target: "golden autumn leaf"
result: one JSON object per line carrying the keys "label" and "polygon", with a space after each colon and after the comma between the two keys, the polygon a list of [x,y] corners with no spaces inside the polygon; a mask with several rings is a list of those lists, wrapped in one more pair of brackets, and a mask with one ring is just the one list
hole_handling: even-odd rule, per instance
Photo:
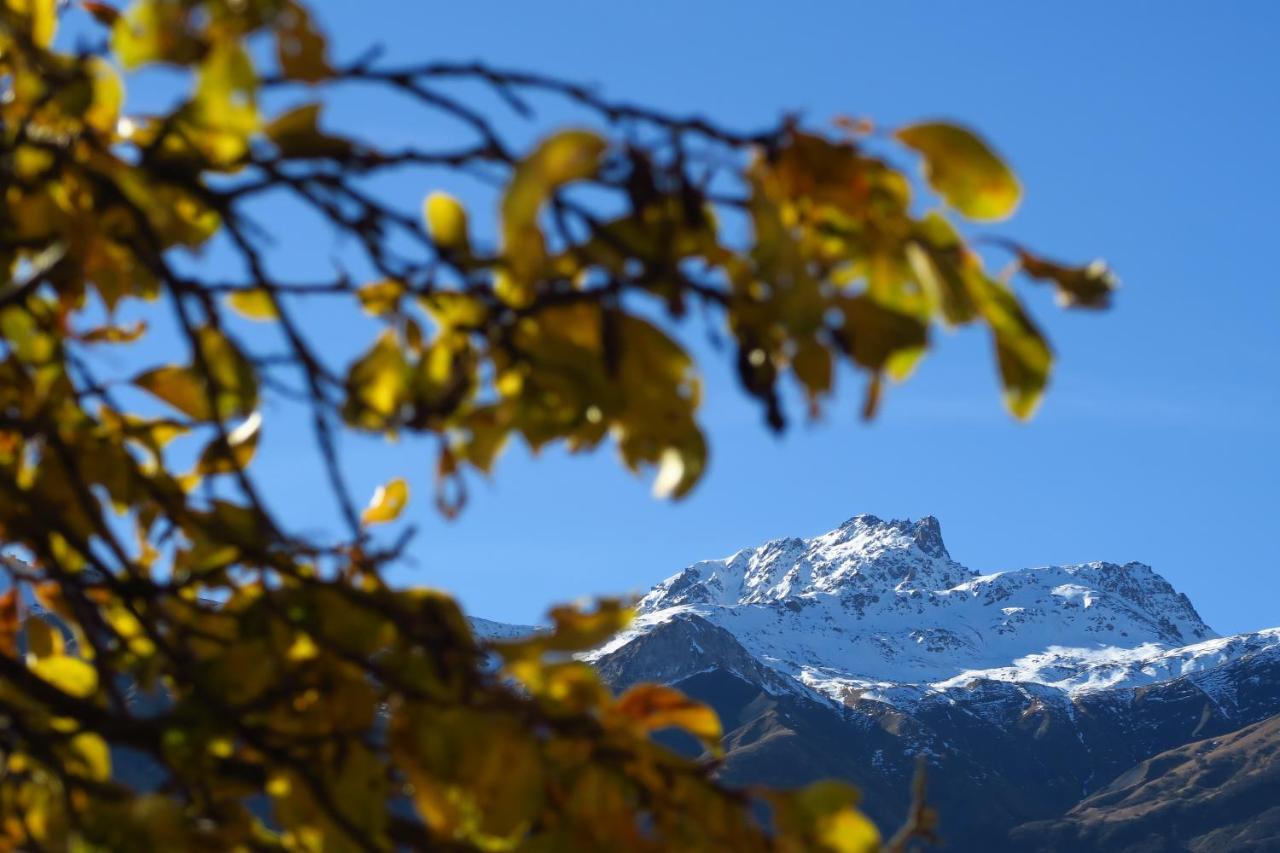
{"label": "golden autumn leaf", "polygon": [[368,525],[380,524],[394,521],[402,512],[409,498],[409,488],[404,479],[396,478],[378,487],[361,517],[362,523]]}
{"label": "golden autumn leaf", "polygon": [[68,694],[78,698],[87,698],[96,692],[98,684],[96,670],[88,663],[80,659],[61,654],[36,659],[30,664],[30,668],[37,676]]}
{"label": "golden autumn leaf", "polygon": [[723,732],[719,719],[711,708],[691,699],[678,690],[659,684],[644,684],[633,687],[620,696],[615,707],[616,711],[644,729],[650,731],[670,727],[678,727],[697,737],[710,746],[717,745]]}
{"label": "golden autumn leaf", "polygon": [[278,319],[279,315],[274,302],[269,292],[260,288],[236,291],[227,295],[226,300],[227,305],[245,318],[258,321],[270,321]]}
{"label": "golden autumn leaf", "polygon": [[105,740],[99,735],[89,732],[83,732],[72,737],[69,743],[70,749],[75,758],[75,763],[84,776],[98,782],[106,782],[111,776],[111,763],[110,754]]}
{"label": "golden autumn leaf", "polygon": [[367,284],[360,288],[357,295],[362,307],[366,313],[372,316],[381,316],[398,311],[401,300],[406,290],[405,283],[392,279]]}

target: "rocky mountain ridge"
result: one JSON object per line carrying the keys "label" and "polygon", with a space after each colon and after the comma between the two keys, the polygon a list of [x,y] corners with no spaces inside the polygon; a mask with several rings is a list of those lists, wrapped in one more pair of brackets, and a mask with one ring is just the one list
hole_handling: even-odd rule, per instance
{"label": "rocky mountain ridge", "polygon": [[1280,630],[1221,639],[1201,618],[1187,598],[1145,564],[1100,562],[1024,569],[980,575],[950,558],[936,518],[891,522],[860,514],[829,533],[811,538],[774,540],[723,559],[698,562],[653,587],[640,601],[638,618],[629,630],[589,657],[597,660],[673,619],[695,616],[727,630],[761,663],[835,701],[870,694],[898,704],[978,678],[1051,686],[1071,694],[1154,682],[1209,668],[1251,650],[1280,644]]}

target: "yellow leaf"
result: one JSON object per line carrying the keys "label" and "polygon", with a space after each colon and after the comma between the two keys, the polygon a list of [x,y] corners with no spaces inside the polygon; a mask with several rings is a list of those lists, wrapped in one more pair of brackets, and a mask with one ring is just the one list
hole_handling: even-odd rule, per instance
{"label": "yellow leaf", "polygon": [[87,62],[87,68],[91,78],[93,102],[83,115],[85,124],[103,134],[114,134],[124,100],[124,86],[119,76],[109,63],[99,57],[91,57]]}
{"label": "yellow leaf", "polygon": [[80,659],[61,655],[37,659],[29,667],[37,676],[68,694],[80,698],[87,698],[93,695],[97,688],[97,672],[91,665]]}
{"label": "yellow leaf", "polygon": [[384,485],[377,488],[368,506],[362,514],[362,523],[369,525],[389,522],[395,520],[402,512],[407,502],[409,495],[408,484],[401,478],[396,478]]}
{"label": "yellow leaf", "polygon": [[269,292],[263,289],[254,289],[231,292],[226,298],[227,305],[245,318],[260,321],[276,320],[279,316],[272,298]]}
{"label": "yellow leaf", "polygon": [[57,5],[55,0],[12,0],[7,5],[12,12],[24,17],[29,36],[38,47],[48,48],[53,40],[57,25]]}
{"label": "yellow leaf", "polygon": [[722,727],[717,715],[710,707],[694,701],[675,688],[654,684],[643,684],[631,688],[619,698],[615,709],[619,714],[630,719],[648,731],[671,727],[680,727],[709,744],[717,744],[722,735]]}
{"label": "yellow leaf", "polygon": [[298,632],[287,653],[287,658],[294,662],[301,662],[313,659],[319,654],[319,649],[311,636],[303,632]]}
{"label": "yellow leaf", "polygon": [[348,421],[368,429],[385,429],[404,401],[409,382],[409,368],[393,331],[387,330],[379,338],[371,349],[350,367],[346,380],[348,400],[343,412]]}
{"label": "yellow leaf", "polygon": [[185,113],[192,126],[190,130],[191,142],[216,163],[230,163],[241,157],[247,149],[250,136],[258,129],[258,114],[256,105],[257,79],[250,56],[237,40],[219,40],[204,58],[199,67],[195,96]]}
{"label": "yellow leaf", "polygon": [[488,316],[488,311],[484,302],[479,298],[469,294],[452,291],[441,291],[421,297],[421,303],[430,316],[443,328],[461,327],[467,329],[478,328],[484,324]]}
{"label": "yellow leaf", "polygon": [[445,250],[466,252],[468,245],[468,224],[466,210],[457,199],[446,193],[437,191],[429,194],[424,203],[424,218],[429,234],[436,245]]}
{"label": "yellow leaf", "polygon": [[395,312],[399,309],[400,301],[405,292],[405,286],[403,282],[392,279],[367,284],[360,288],[357,295],[364,311],[372,316],[381,316]]}
{"label": "yellow leaf", "polygon": [[103,738],[96,734],[85,732],[75,735],[70,742],[71,748],[83,769],[84,775],[93,780],[101,782],[109,779],[111,775],[111,762],[108,748]]}
{"label": "yellow leaf", "polygon": [[907,126],[895,134],[897,139],[923,156],[926,177],[930,185],[963,215],[972,219],[986,221],[1004,219],[1012,213],[1020,201],[1021,189],[1019,182],[1007,165],[979,138],[969,130],[952,124],[936,122]]}
{"label": "yellow leaf", "polygon": [[865,815],[853,808],[846,807],[823,819],[819,833],[819,839],[827,850],[833,853],[875,853],[880,850],[880,834],[876,827]]}

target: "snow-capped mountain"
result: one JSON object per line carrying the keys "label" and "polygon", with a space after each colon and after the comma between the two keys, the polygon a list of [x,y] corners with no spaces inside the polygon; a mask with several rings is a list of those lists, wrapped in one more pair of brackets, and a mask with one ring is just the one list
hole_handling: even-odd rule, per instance
{"label": "snow-capped mountain", "polygon": [[696,563],[657,585],[641,599],[634,627],[589,657],[600,659],[666,622],[695,615],[730,632],[761,663],[835,700],[871,692],[897,702],[978,678],[1048,685],[1073,693],[1148,683],[1203,669],[1255,649],[1280,644],[1280,630],[1223,640],[1201,619],[1188,599],[1145,564],[1095,562],[1070,566],[1039,567],[979,575],[950,558],[936,518],[891,522],[860,514],[831,532],[813,538],[773,540],[722,559]]}
{"label": "snow-capped mountain", "polygon": [[[653,587],[639,602],[637,620],[621,634],[585,656],[617,690],[643,680],[673,684],[714,707],[726,726],[723,777],[732,782],[790,785],[830,776],[851,780],[863,790],[865,809],[887,827],[902,817],[917,754],[926,757],[950,849],[1025,850],[1026,831],[1010,846],[1010,829],[1027,822],[1053,819],[1152,755],[1280,715],[1280,628],[1221,638],[1200,618],[1190,601],[1147,565],[1098,562],[977,574],[950,557],[936,518],[892,522],[861,514],[820,537],[771,541],[721,559],[695,563]],[[534,630],[475,620],[477,635],[502,637]]]}

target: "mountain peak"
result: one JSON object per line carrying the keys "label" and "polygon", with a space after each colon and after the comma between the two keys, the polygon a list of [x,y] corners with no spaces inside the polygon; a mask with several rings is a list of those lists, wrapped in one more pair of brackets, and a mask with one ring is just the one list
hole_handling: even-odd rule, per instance
{"label": "mountain peak", "polygon": [[921,551],[930,556],[945,559],[951,559],[942,538],[940,522],[934,515],[927,515],[915,521],[908,519],[899,519],[885,520],[871,514],[862,513],[854,516],[843,523],[834,533],[842,533],[851,538],[867,531],[876,530],[897,531],[910,537]]}
{"label": "mountain peak", "polygon": [[914,527],[913,538],[917,546],[925,553],[935,557],[950,558],[942,538],[940,523],[936,517],[928,515],[916,522]]}
{"label": "mountain peak", "polygon": [[[1046,566],[980,575],[950,558],[937,517],[886,520],[863,513],[816,537],[775,539],[723,559],[698,562],[653,587],[639,604],[640,614],[660,620],[678,612],[691,611],[734,633],[751,651],[776,668],[832,695],[845,685],[864,682],[933,683],[979,671],[999,671],[999,678],[1055,681],[1051,669],[1069,659],[1076,670],[1092,672],[1115,649],[1172,648],[1216,637],[1187,599],[1147,565],[1095,562],[1069,566]],[[1025,658],[1027,666],[1010,666]]]}
{"label": "mountain peak", "polygon": [[650,612],[678,605],[713,605],[728,606],[809,601],[819,598],[834,597],[849,601],[854,609],[861,609],[865,602],[903,590],[943,590],[977,576],[952,560],[943,542],[939,521],[930,515],[918,520],[883,520],[867,513],[852,517],[836,529],[809,539],[779,538],[738,552],[725,559],[698,562],[654,587],[641,601],[640,610]]}

